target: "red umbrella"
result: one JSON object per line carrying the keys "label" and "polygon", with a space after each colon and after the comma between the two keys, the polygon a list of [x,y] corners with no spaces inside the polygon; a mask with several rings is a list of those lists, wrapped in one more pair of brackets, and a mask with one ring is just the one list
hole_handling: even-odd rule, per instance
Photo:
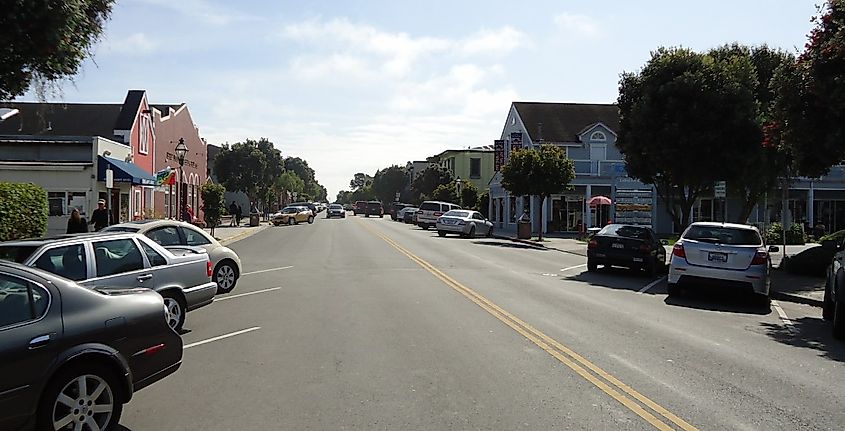
{"label": "red umbrella", "polygon": [[612,203],[611,199],[605,196],[596,196],[589,199],[588,203],[591,207],[595,207],[601,205],[609,205]]}

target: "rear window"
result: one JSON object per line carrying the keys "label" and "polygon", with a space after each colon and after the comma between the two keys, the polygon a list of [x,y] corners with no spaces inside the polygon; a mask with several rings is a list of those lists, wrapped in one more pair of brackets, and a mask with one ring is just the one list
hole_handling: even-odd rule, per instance
{"label": "rear window", "polygon": [[425,211],[440,211],[440,205],[439,203],[431,202],[424,202],[420,205],[419,209]]}
{"label": "rear window", "polygon": [[381,207],[381,203],[377,202],[372,202],[367,204],[370,206],[368,207],[373,208],[379,208]]}
{"label": "rear window", "polygon": [[4,246],[0,248],[0,260],[11,261],[19,263],[23,263],[29,256],[31,256],[38,247],[34,246]]}
{"label": "rear window", "polygon": [[753,230],[719,226],[691,226],[682,238],[697,241],[730,245],[753,245],[760,246],[762,243],[759,233]]}
{"label": "rear window", "polygon": [[448,211],[448,212],[444,214],[444,216],[457,217],[465,218],[469,217],[469,212],[467,211],[458,211],[452,210],[454,211]]}
{"label": "rear window", "polygon": [[599,235],[606,235],[645,240],[651,239],[648,229],[638,227],[621,225],[606,225],[599,233]]}
{"label": "rear window", "polygon": [[342,209],[343,207],[341,205],[333,204],[328,208],[333,209]]}

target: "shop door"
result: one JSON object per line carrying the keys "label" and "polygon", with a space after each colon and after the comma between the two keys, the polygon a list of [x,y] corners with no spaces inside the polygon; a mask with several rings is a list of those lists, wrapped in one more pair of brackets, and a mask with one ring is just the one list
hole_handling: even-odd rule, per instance
{"label": "shop door", "polygon": [[116,224],[120,222],[120,189],[112,189],[109,204],[109,208],[111,212],[111,223]]}
{"label": "shop door", "polygon": [[554,232],[564,231],[566,226],[565,224],[566,216],[564,209],[562,199],[558,198],[552,198],[552,209],[550,225],[547,230]]}

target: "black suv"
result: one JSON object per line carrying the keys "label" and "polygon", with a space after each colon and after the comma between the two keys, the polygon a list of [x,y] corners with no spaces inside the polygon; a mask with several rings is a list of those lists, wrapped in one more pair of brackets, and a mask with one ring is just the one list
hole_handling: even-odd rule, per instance
{"label": "black suv", "polygon": [[369,201],[367,203],[365,215],[367,218],[371,215],[376,216],[376,215],[381,218],[383,217],[384,213],[383,207],[381,202],[377,201]]}

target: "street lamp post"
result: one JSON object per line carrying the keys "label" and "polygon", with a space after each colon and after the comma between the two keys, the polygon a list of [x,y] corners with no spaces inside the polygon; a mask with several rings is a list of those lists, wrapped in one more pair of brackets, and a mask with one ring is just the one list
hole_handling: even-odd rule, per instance
{"label": "street lamp post", "polygon": [[183,205],[183,199],[185,199],[185,190],[182,190],[182,185],[184,181],[184,176],[183,167],[188,149],[184,141],[184,138],[180,138],[175,148],[176,155],[180,168],[180,183],[177,189],[178,213],[177,218],[182,221],[185,209]]}
{"label": "street lamp post", "polygon": [[459,200],[459,204],[462,208],[463,207],[462,196],[462,181],[460,177],[456,177],[456,189]]}

